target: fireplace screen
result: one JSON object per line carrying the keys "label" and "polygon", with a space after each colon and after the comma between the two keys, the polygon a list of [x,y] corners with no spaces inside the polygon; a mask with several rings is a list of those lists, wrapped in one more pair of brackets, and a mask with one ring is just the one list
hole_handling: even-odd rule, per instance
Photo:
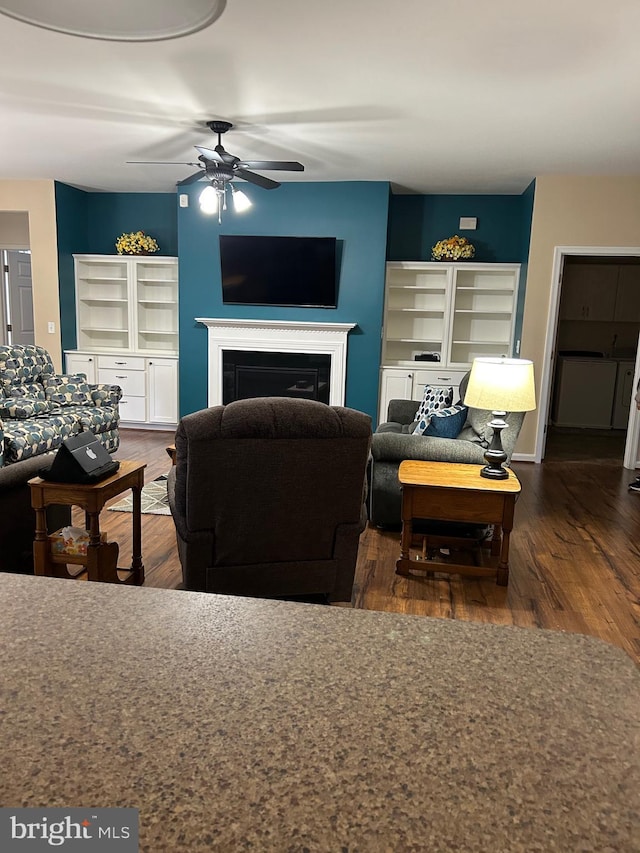
{"label": "fireplace screen", "polygon": [[329,403],[329,393],[331,354],[317,354],[250,351],[224,351],[223,353],[223,403],[227,404],[236,400],[268,396],[295,397]]}

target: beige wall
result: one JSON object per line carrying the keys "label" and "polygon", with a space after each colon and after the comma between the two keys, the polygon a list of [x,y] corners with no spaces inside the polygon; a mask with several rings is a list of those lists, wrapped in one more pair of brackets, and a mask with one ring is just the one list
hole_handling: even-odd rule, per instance
{"label": "beige wall", "polygon": [[25,249],[29,247],[29,218],[27,212],[16,212],[0,211],[0,247],[7,249]]}
{"label": "beige wall", "polygon": [[[555,246],[640,247],[640,176],[605,177],[595,176],[544,176],[536,179],[534,206],[522,334],[521,356],[534,360],[537,390],[539,394],[541,384],[552,283],[552,270]],[[537,412],[527,414],[518,442],[516,456],[534,456],[537,439]]]}
{"label": "beige wall", "polygon": [[[57,240],[54,182],[47,180],[22,181],[7,180],[0,182],[0,211],[24,212],[28,214],[30,246],[31,250],[35,335],[35,342],[48,349],[58,370],[62,370]],[[48,333],[48,324],[52,320],[55,324],[55,334]]]}

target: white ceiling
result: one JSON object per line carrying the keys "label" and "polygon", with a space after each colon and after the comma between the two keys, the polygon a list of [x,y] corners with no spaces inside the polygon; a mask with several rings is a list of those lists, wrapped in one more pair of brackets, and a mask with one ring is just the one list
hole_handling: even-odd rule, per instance
{"label": "white ceiling", "polygon": [[389,181],[397,192],[438,193],[521,193],[534,177],[546,174],[640,174],[640,0],[535,0],[526,4],[517,0],[398,0],[394,4],[377,0],[228,0],[225,12],[211,27],[191,36],[154,43],[116,43],[63,35],[0,16],[0,179],[53,179],[85,189],[138,192],[169,192],[195,169],[186,165],[126,165],[128,160],[196,161],[195,143],[212,147],[217,141],[204,122],[217,117],[237,125],[223,140],[226,150],[244,159],[295,159],[305,164],[305,173],[265,173],[276,179],[314,181]]}

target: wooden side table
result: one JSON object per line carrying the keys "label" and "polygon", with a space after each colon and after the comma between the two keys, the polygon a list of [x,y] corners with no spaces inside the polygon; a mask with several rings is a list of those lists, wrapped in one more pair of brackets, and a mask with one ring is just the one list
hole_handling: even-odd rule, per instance
{"label": "wooden side table", "polygon": [[[498,585],[507,586],[509,571],[509,539],[513,524],[515,500],[522,488],[514,472],[509,469],[509,478],[502,480],[493,480],[480,477],[480,465],[406,460],[400,464],[398,475],[403,490],[402,511],[401,553],[396,565],[396,574],[407,576],[417,569],[430,573],[435,571],[476,576],[489,576],[495,573]],[[426,565],[424,561],[411,560],[410,551],[413,533],[412,526],[414,517],[448,521],[491,524],[495,525],[489,566],[476,566],[448,563]]]}
{"label": "wooden side table", "polygon": [[[86,566],[88,580],[141,585],[144,580],[144,569],[141,551],[141,493],[144,483],[144,463],[122,460],[117,473],[93,485],[61,483],[44,480],[38,477],[30,480],[31,500],[36,516],[36,525],[34,545],[34,566],[36,575],[70,578],[75,577],[67,571],[67,563]],[[86,555],[52,554],[46,523],[46,507],[51,504],[72,505],[85,509],[86,525],[90,537]],[[119,549],[118,544],[103,541],[99,526],[99,515],[106,502],[130,488],[132,492],[132,563],[130,569],[118,569],[117,565]],[[128,572],[123,580],[117,572]]]}

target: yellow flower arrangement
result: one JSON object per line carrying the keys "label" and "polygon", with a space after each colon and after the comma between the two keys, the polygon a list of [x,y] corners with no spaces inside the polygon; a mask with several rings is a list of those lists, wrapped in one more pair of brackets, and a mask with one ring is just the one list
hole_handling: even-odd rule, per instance
{"label": "yellow flower arrangement", "polygon": [[153,237],[146,235],[142,230],[137,232],[123,233],[117,240],[115,244],[118,254],[127,254],[131,255],[151,253],[159,251],[159,247],[157,242]]}
{"label": "yellow flower arrangement", "polygon": [[475,253],[475,248],[466,238],[455,235],[451,237],[437,242],[432,248],[432,258],[436,260],[450,260],[469,259],[474,257]]}

